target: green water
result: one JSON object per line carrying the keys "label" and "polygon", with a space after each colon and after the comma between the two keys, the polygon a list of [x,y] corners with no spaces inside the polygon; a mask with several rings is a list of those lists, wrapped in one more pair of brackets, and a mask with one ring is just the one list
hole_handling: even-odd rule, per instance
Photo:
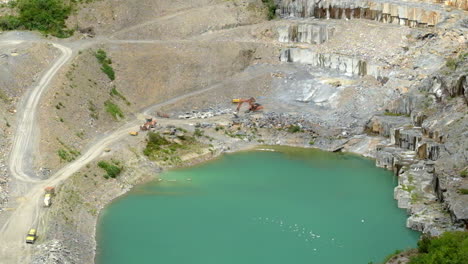
{"label": "green water", "polygon": [[98,245],[96,263],[101,264],[157,263],[174,264],[214,264],[269,263],[366,264],[371,261],[378,262],[396,249],[403,249],[416,246],[418,233],[405,228],[406,213],[397,207],[393,195],[393,189],[396,183],[390,172],[375,167],[374,161],[351,155],[336,154],[313,150],[282,148],[280,152],[251,152],[227,155],[215,161],[191,168],[166,172],[161,177],[166,180],[137,187],[127,195],[115,201],[102,212],[98,227]]}

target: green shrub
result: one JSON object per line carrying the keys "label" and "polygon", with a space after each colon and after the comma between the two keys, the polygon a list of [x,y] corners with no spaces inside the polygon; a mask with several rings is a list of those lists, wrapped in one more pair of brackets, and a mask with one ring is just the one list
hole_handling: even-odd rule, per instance
{"label": "green shrub", "polygon": [[101,64],[101,69],[108,77],[111,81],[115,80],[115,73],[111,65],[112,63],[111,59],[107,57],[107,55],[105,51],[101,49],[100,49],[95,52],[95,56],[100,64]]}
{"label": "green shrub", "polygon": [[408,185],[402,184],[402,190],[409,192],[412,192],[415,188],[416,187],[412,185]]}
{"label": "green shrub", "polygon": [[104,104],[106,108],[106,111],[113,117],[117,120],[117,119],[125,117],[122,111],[119,107],[119,106],[109,100],[106,100]]}
{"label": "green shrub", "polygon": [[404,116],[408,117],[411,115],[399,113],[395,113],[387,111],[383,114],[386,116]]}
{"label": "green shrub", "polygon": [[70,162],[71,161],[75,160],[79,155],[81,155],[80,151],[77,150],[71,146],[69,146],[62,141],[58,138],[57,139],[57,140],[63,148],[58,150],[58,154],[61,160]]}
{"label": "green shrub", "polygon": [[456,70],[457,66],[457,60],[454,58],[448,58],[446,61],[446,65],[449,69],[454,70]]}
{"label": "green shrub", "polygon": [[57,153],[61,160],[70,162],[70,161],[74,160],[74,157],[64,149],[59,149]]}
{"label": "green shrub", "polygon": [[90,117],[96,120],[99,119],[99,114],[97,110],[98,110],[96,106],[93,102],[94,101],[89,100],[88,103],[88,109],[90,112]]}
{"label": "green shrub", "polygon": [[204,131],[200,130],[201,129],[196,128],[194,132],[194,136],[197,137],[202,137],[204,135]]}
{"label": "green shrub", "polygon": [[66,28],[65,22],[71,12],[72,8],[70,4],[65,4],[64,1],[58,0],[19,0],[17,7],[19,10],[19,19],[21,26],[29,30],[36,30],[59,37],[70,37],[73,31]]}
{"label": "green shrub", "polygon": [[468,170],[467,169],[463,169],[465,170],[460,171],[460,175],[463,179],[464,178],[468,176]]}
{"label": "green shrub", "polygon": [[459,191],[462,195],[467,195],[468,193],[468,189],[460,188]]}
{"label": "green shrub", "polygon": [[110,80],[115,80],[115,73],[112,67],[108,64],[103,64],[101,68],[102,71],[108,76]]}
{"label": "green shrub", "polygon": [[149,132],[148,135],[148,143],[153,144],[158,146],[165,145],[169,144],[169,142],[166,138],[162,137],[159,133],[155,132]]}
{"label": "green shrub", "polygon": [[110,94],[112,96],[116,96],[120,98],[121,99],[126,102],[127,105],[130,105],[130,103],[125,96],[124,96],[117,90],[115,86],[111,89]]}
{"label": "green shrub", "polygon": [[4,101],[5,102],[9,102],[11,100],[6,93],[1,90],[0,91],[0,100]]}
{"label": "green shrub", "polygon": [[13,30],[17,29],[21,26],[21,22],[18,17],[9,15],[10,16],[4,16],[0,17],[0,29],[5,30]]}
{"label": "green shrub", "polygon": [[71,13],[75,0],[70,1],[54,0],[19,0],[8,3],[10,8],[17,8],[18,12],[18,16],[8,16],[0,17],[0,29],[5,30],[14,30],[18,29],[37,30],[45,34],[50,34],[60,38],[65,38],[70,36],[73,34],[73,30],[67,29],[66,24],[66,20]]}
{"label": "green shrub", "polygon": [[100,49],[96,51],[95,56],[98,60],[98,61],[100,64],[104,64],[105,63],[110,64],[112,63],[110,59],[107,58],[107,55],[105,51],[101,49]]}
{"label": "green shrub", "polygon": [[271,20],[275,18],[276,14],[277,5],[276,4],[274,0],[262,0],[262,1],[265,6],[267,10],[267,16],[268,20]]}
{"label": "green shrub", "polygon": [[[122,169],[122,168],[115,165],[111,163],[104,161],[100,161],[99,163],[98,161],[98,166],[106,171],[107,174],[103,176],[106,178],[106,179],[110,177],[111,178],[115,178],[121,173]],[[116,163],[115,161],[114,163]]]}
{"label": "green shrub", "polygon": [[296,125],[291,125],[293,126],[289,126],[287,130],[290,133],[294,133],[301,132],[302,130],[300,126]]}
{"label": "green shrub", "polygon": [[170,142],[159,134],[160,133],[154,132],[149,132],[148,135],[148,139],[147,144],[143,152],[144,154],[145,155],[151,158],[154,158],[154,155],[161,150],[161,147],[169,144]]}
{"label": "green shrub", "polygon": [[433,238],[423,237],[418,243],[418,248],[419,254],[411,258],[409,264],[466,264],[468,259],[468,232],[460,231],[454,232],[447,232],[438,237]]}
{"label": "green shrub", "polygon": [[309,143],[309,145],[314,145],[315,143],[315,141],[314,140],[310,140]]}

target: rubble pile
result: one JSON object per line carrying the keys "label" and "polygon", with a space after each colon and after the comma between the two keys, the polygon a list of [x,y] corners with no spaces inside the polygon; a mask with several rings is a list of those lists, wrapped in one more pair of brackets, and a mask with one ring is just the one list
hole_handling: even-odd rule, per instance
{"label": "rubble pile", "polygon": [[48,243],[39,245],[37,248],[40,254],[36,254],[31,263],[34,264],[66,264],[77,263],[77,257],[73,256],[73,252],[65,247],[59,240],[52,240]]}
{"label": "rubble pile", "polygon": [[199,111],[194,110],[191,112],[187,112],[183,114],[179,114],[178,117],[180,119],[204,119],[212,117],[226,114],[234,112],[231,110],[233,109],[219,109],[215,110],[214,108],[210,108],[210,109]]}

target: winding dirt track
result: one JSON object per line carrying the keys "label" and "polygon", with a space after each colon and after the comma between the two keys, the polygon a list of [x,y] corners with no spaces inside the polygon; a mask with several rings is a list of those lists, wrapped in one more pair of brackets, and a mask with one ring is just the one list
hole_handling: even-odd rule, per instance
{"label": "winding dirt track", "polygon": [[[38,183],[40,182],[34,174],[28,171],[32,157],[31,155],[34,144],[34,132],[36,111],[41,97],[50,82],[59,70],[72,56],[72,49],[52,42],[54,47],[60,50],[62,54],[44,74],[37,85],[27,94],[18,119],[18,124],[9,158],[9,165],[11,176],[15,179],[24,183]],[[21,236],[22,230],[28,230],[38,218],[39,199],[34,199],[37,197],[28,196],[14,212],[5,224],[0,231],[1,235],[0,240],[0,258],[3,263],[19,263],[20,259],[16,259],[21,255],[27,255],[28,249],[24,247],[23,237]],[[21,43],[23,41],[5,41],[0,44],[8,45]],[[38,185],[36,189],[42,188]]]}
{"label": "winding dirt track", "polygon": [[32,149],[34,137],[35,117],[38,104],[41,97],[51,80],[62,66],[71,58],[72,52],[70,48],[54,43],[52,45],[63,53],[62,54],[40,80],[38,84],[29,94],[24,105],[21,110],[21,114],[18,119],[18,125],[13,144],[12,150],[10,154],[9,163],[10,172],[13,177],[24,182],[38,182],[38,180],[30,174],[26,172],[26,167],[30,161],[30,157],[27,153],[32,153]]}

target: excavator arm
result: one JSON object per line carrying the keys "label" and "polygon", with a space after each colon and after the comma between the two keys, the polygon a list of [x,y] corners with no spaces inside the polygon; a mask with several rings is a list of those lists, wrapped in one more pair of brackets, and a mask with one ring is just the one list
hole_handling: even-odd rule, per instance
{"label": "excavator arm", "polygon": [[249,107],[248,112],[253,111],[257,111],[263,109],[263,105],[262,107],[259,103],[256,103],[256,99],[252,97],[248,99],[239,99],[238,101],[238,105],[236,111],[237,112],[239,112],[242,105],[242,104],[247,103],[249,104]]}

